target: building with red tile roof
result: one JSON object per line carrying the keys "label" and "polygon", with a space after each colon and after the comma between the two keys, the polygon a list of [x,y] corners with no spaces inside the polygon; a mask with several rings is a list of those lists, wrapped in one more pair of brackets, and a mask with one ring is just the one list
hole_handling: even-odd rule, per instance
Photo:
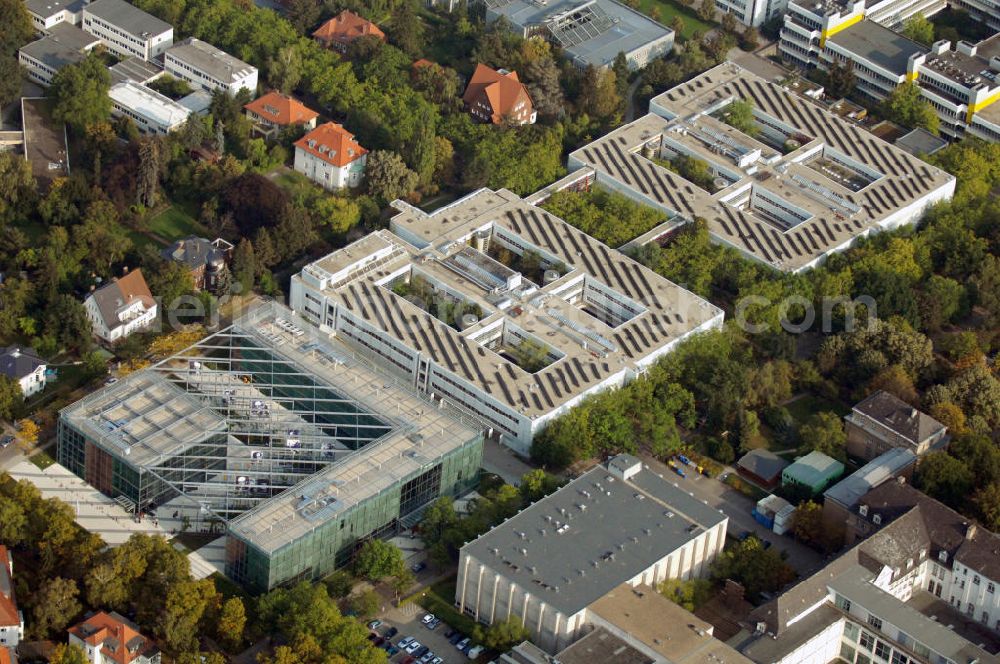
{"label": "building with red tile roof", "polygon": [[135,332],[145,329],[157,318],[157,305],[140,270],[137,269],[106,284],[89,295],[84,302],[84,307],[91,321],[95,335],[104,341],[113,342],[125,338]]}
{"label": "building with red tile roof", "polygon": [[84,649],[91,664],[160,664],[160,654],[154,643],[140,633],[136,625],[116,612],[107,613],[102,611],[92,615],[80,623],[69,629],[69,644],[78,646]]}
{"label": "building with red tile roof", "polygon": [[536,119],[536,113],[526,88],[519,80],[516,72],[501,69],[496,70],[479,63],[466,89],[463,99],[471,114],[477,119],[495,124],[533,124]]}
{"label": "building with red tile roof", "polygon": [[269,137],[276,135],[281,128],[296,125],[301,125],[307,130],[314,129],[319,114],[291,96],[285,95],[277,91],[271,91],[244,106],[247,117],[254,123],[256,132],[262,136]]}
{"label": "building with red tile roof", "polygon": [[319,126],[295,142],[294,169],[325,188],[333,190],[360,185],[363,175],[368,151],[359,144],[351,133],[336,123],[328,122]]}
{"label": "building with red tile roof", "polygon": [[0,545],[0,658],[6,653],[8,648],[13,648],[17,646],[24,633],[23,613],[18,609],[13,585],[13,560],[9,550],[4,545]]}
{"label": "building with red tile roof", "polygon": [[348,10],[344,11],[324,23],[313,33],[313,37],[323,45],[334,49],[342,53],[346,51],[350,43],[359,38],[367,36],[374,36],[385,42],[386,37],[383,31],[374,23]]}

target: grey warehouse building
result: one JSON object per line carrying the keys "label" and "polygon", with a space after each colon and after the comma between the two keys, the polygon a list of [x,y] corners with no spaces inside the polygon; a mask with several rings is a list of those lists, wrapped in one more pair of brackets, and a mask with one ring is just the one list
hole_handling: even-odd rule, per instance
{"label": "grey warehouse building", "polygon": [[270,303],[253,309],[239,321],[154,366],[132,374],[62,410],[58,426],[58,461],[127,509],[166,518],[170,514],[187,516],[195,530],[227,534],[226,574],[255,593],[297,580],[319,578],[350,561],[358,545],[368,538],[390,535],[414,523],[425,506],[441,495],[459,495],[476,486],[482,455],[482,427],[442,405],[435,405],[282,306]]}
{"label": "grey warehouse building", "polygon": [[579,67],[584,68],[590,65],[600,68],[610,66],[619,52],[624,54],[631,69],[638,69],[670,52],[674,44],[675,32],[638,11],[612,0],[486,0],[487,21],[493,21],[503,17],[510,22],[512,30],[523,37],[543,36],[562,48],[570,59]]}
{"label": "grey warehouse building", "polygon": [[465,546],[461,549],[455,601],[461,611],[487,625],[517,616],[532,633],[532,641],[552,654],[569,645],[589,629],[592,606],[622,584],[656,586],[667,578],[691,579],[703,575],[725,544],[728,517],[647,468],[632,455],[620,455],[591,470]]}

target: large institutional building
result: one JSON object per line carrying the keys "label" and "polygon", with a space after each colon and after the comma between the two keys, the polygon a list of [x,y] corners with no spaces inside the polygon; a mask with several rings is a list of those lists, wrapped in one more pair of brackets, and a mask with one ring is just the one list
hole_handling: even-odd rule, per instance
{"label": "large institutional building", "polygon": [[[929,205],[952,196],[955,178],[808,101],[732,63],[724,63],[652,99],[649,113],[569,155],[569,169],[579,169],[574,186],[593,181],[684,220],[704,219],[714,240],[781,271],[800,272],[820,264],[830,253],[844,250],[859,238],[878,231],[914,223]],[[752,128],[745,132],[725,122],[733,102],[752,103]],[[680,165],[699,163],[710,176],[695,183],[680,175]]]}
{"label": "large institutional building", "polygon": [[[728,516],[697,500],[670,481],[644,467],[638,458],[620,454],[527,508],[461,549],[455,601],[459,609],[485,625],[517,617],[532,634],[531,641],[553,654],[568,645],[600,621],[591,614],[603,612],[597,607],[619,586],[649,586],[647,593],[667,579],[690,579],[704,575],[725,544]],[[611,610],[609,620],[620,618],[619,611]]]}
{"label": "large institutional building", "polygon": [[754,633],[740,648],[753,661],[780,664],[824,664],[828,662],[912,664],[995,664],[1000,661],[1000,593],[996,592],[1000,579],[1000,539],[899,479],[886,482],[858,499],[845,525],[856,544],[820,570],[749,615]]}
{"label": "large institutional building", "polygon": [[251,311],[240,321],[151,368],[133,374],[63,410],[58,424],[58,456],[60,463],[132,512],[187,517],[195,530],[228,533],[226,574],[253,591],[264,591],[291,580],[320,578],[349,561],[360,540],[391,533],[413,522],[425,505],[442,495],[458,495],[476,486],[484,438],[480,426],[390,377],[325,332],[311,326],[285,307],[270,303]]}
{"label": "large institutional building", "polygon": [[398,201],[389,231],[376,232],[309,265],[291,279],[290,306],[311,323],[322,326],[399,373],[418,390],[473,414],[514,450],[527,455],[534,434],[590,394],[625,383],[693,333],[722,326],[723,311],[509,191],[482,189],[430,214]]}
{"label": "large institutional building", "polygon": [[[934,108],[941,121],[941,133],[956,139],[969,135],[991,141],[1000,141],[1000,105],[994,105],[1000,96],[1000,34],[977,43],[940,41],[926,47],[897,32],[909,18],[917,14],[929,15],[947,6],[942,0],[885,0],[869,4],[866,0],[824,0],[820,2],[791,0],[785,15],[779,46],[782,57],[801,67],[829,70],[833,63],[850,64],[854,72],[857,91],[875,101],[883,100],[904,82],[916,82],[921,94]],[[1000,8],[986,3],[956,3],[993,29],[1000,28]]]}

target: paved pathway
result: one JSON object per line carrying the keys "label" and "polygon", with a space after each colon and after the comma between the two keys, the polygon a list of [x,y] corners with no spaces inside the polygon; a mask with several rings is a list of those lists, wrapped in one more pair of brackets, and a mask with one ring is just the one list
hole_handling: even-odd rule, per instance
{"label": "paved pathway", "polygon": [[499,476],[506,482],[515,486],[519,486],[521,476],[535,468],[525,462],[512,451],[494,440],[489,439],[484,443],[483,468]]}
{"label": "paved pathway", "polygon": [[[180,521],[161,516],[155,519],[148,517],[138,521],[120,505],[80,479],[60,464],[54,464],[42,470],[22,456],[21,460],[17,461],[10,466],[9,471],[12,477],[18,480],[25,479],[37,486],[45,498],[58,498],[70,505],[76,515],[76,521],[84,528],[99,535],[111,546],[121,545],[134,534],[162,535],[169,540],[180,526]],[[225,558],[224,546],[221,538],[188,555],[193,576],[200,579],[209,576],[216,571],[221,571]]]}

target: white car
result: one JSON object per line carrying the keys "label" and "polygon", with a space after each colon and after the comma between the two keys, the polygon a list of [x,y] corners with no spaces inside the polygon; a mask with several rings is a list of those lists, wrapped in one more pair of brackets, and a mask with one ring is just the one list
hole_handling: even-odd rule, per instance
{"label": "white car", "polygon": [[422,624],[426,625],[432,622],[435,618],[436,617],[432,614],[428,613],[429,614],[425,614],[421,620]]}
{"label": "white car", "polygon": [[401,639],[400,639],[396,646],[404,650],[407,646],[415,641],[415,638],[411,636],[407,636]]}
{"label": "white car", "polygon": [[403,648],[407,654],[412,654],[421,648],[422,646],[419,641],[414,640]]}
{"label": "white car", "polygon": [[476,659],[485,649],[485,647],[481,645],[478,645],[468,650],[467,654],[468,658],[472,660]]}

